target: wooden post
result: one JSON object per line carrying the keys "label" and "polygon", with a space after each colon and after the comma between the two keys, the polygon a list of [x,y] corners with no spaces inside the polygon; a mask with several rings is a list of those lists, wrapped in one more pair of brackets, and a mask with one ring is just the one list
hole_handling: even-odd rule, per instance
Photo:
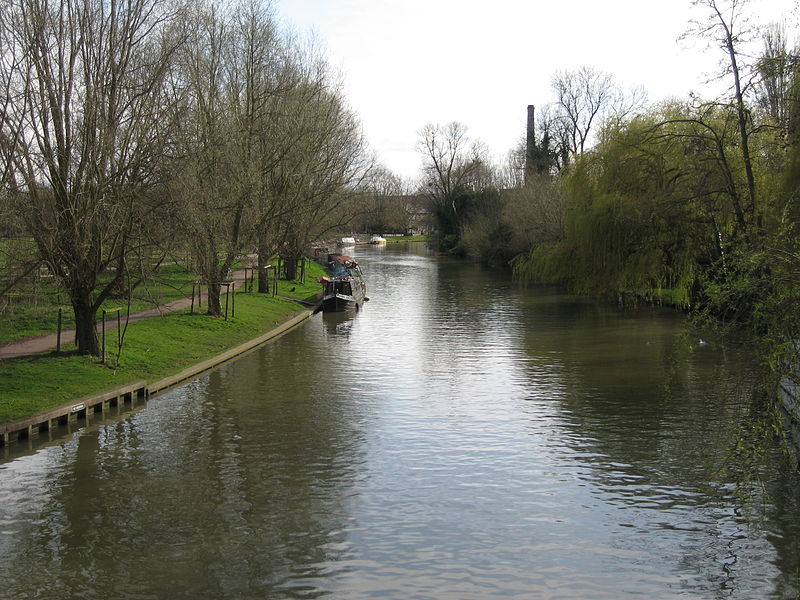
{"label": "wooden post", "polygon": [[192,282],[191,303],[190,314],[194,314],[194,310],[195,292],[195,282]]}
{"label": "wooden post", "polygon": [[59,306],[58,313],[57,338],[56,353],[60,352],[61,344],[62,321],[63,313],[63,308]]}
{"label": "wooden post", "polygon": [[101,362],[105,364],[106,353],[105,349],[106,347],[105,340],[106,342],[105,329],[105,323],[106,311],[104,308],[102,311],[102,339]]}
{"label": "wooden post", "polygon": [[229,297],[230,295],[230,285],[228,282],[227,284],[223,283],[225,284],[221,284],[226,286],[226,292],[225,313],[225,319],[227,322],[228,318]]}

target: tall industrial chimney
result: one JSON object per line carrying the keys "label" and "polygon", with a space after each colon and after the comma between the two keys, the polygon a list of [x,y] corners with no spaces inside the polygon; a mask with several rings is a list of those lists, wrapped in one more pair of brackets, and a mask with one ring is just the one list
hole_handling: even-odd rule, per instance
{"label": "tall industrial chimney", "polygon": [[527,105],[527,112],[526,144],[525,155],[525,170],[524,174],[525,182],[527,182],[529,177],[533,172],[535,168],[534,160],[536,148],[535,129],[535,109],[534,105]]}

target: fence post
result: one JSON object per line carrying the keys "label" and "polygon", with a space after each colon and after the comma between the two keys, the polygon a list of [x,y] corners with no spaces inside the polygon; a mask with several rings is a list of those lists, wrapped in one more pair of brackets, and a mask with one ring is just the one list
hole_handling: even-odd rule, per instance
{"label": "fence post", "polygon": [[106,311],[104,308],[102,311],[102,339],[101,362],[105,365],[106,353],[106,330],[105,325]]}
{"label": "fence post", "polygon": [[60,352],[61,344],[62,321],[63,309],[61,306],[58,310],[57,338],[56,353]]}

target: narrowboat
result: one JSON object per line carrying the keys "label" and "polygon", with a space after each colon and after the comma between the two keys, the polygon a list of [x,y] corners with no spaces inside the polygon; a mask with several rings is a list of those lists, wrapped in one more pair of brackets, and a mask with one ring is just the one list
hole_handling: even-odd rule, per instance
{"label": "narrowboat", "polygon": [[326,312],[342,311],[351,308],[359,309],[366,299],[366,285],[363,278],[363,274],[358,264],[351,257],[339,254],[329,254],[327,266],[331,275],[320,279],[323,286],[322,310]]}

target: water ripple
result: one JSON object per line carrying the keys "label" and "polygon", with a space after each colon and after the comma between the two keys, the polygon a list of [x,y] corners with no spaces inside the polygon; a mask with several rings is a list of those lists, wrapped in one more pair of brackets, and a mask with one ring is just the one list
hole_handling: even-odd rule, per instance
{"label": "water ripple", "polygon": [[681,316],[661,310],[627,313],[545,289],[519,289],[502,274],[413,251],[369,249],[363,258],[372,300],[356,315],[320,315],[262,350],[151,402],[145,410],[0,465],[0,576],[10,598],[213,598],[450,599],[522,598],[615,599],[624,596],[663,598],[790,598],[797,593],[798,486],[789,479],[782,480],[789,493],[770,503],[748,507],[717,470],[743,414],[742,378],[747,363],[735,354],[688,357],[682,368],[672,368]]}

